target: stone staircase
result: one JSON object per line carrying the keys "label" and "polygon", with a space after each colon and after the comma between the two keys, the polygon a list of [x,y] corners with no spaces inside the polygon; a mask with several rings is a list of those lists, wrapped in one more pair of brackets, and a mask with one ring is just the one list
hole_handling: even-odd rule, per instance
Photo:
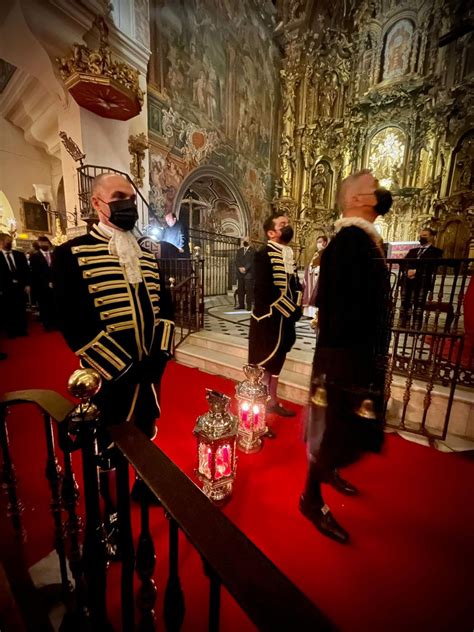
{"label": "stone staircase", "polygon": [[[242,367],[247,361],[248,348],[247,340],[214,332],[200,331],[189,336],[176,350],[176,360],[182,364],[198,368],[209,373],[221,375],[240,382],[244,378]],[[301,404],[306,404],[311,372],[311,360],[308,353],[293,351],[287,356],[284,368],[280,376],[278,393],[281,398]]]}
{"label": "stone staircase", "polygon": [[[176,350],[175,359],[183,365],[198,368],[203,371],[227,377],[235,381],[240,381],[244,378],[242,368],[247,358],[247,340],[211,331],[200,331],[189,336]],[[278,394],[281,398],[303,405],[307,403],[312,360],[312,353],[292,350],[288,355],[282,372],[280,376]],[[452,449],[473,449],[473,444],[466,445],[474,440],[474,394],[472,390],[457,388],[450,416],[449,433],[454,442]],[[431,394],[431,404],[427,421],[427,428],[435,434],[440,434],[445,418],[448,401],[448,389],[436,385]],[[426,390],[423,382],[415,380],[411,387],[411,398],[408,407],[405,427],[408,432],[415,431],[421,421]],[[392,397],[389,403],[387,422],[394,427],[400,418],[403,405],[405,378],[398,376],[394,376],[391,389]]]}

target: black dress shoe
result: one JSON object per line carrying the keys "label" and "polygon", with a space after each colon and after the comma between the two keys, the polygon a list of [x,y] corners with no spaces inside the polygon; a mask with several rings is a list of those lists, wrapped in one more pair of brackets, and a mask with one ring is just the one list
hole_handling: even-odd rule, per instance
{"label": "black dress shoe", "polygon": [[267,410],[266,408],[267,413],[274,414],[284,417],[288,417],[288,418],[296,416],[296,412],[292,410],[288,409],[284,407],[281,404],[277,403],[272,405],[267,406]]}
{"label": "black dress shoe", "polygon": [[350,496],[354,496],[359,494],[359,490],[353,485],[346,480],[341,477],[340,476],[337,470],[333,470],[332,474],[328,482],[332,487],[341,493]]}
{"label": "black dress shoe", "polygon": [[330,508],[326,505],[313,504],[307,501],[303,494],[300,498],[299,508],[302,514],[311,521],[316,528],[324,535],[342,544],[348,543],[349,538],[349,534],[336,520],[329,509]]}
{"label": "black dress shoe", "polygon": [[267,426],[267,431],[263,437],[263,438],[270,439],[274,439],[278,436],[277,435],[272,428],[268,427]]}

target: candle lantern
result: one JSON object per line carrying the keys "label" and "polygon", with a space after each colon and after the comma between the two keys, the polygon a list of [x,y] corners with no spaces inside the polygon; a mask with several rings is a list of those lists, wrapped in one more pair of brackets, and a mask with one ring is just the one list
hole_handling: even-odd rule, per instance
{"label": "candle lantern", "polygon": [[246,379],[236,386],[236,398],[238,402],[239,425],[238,432],[238,448],[247,453],[255,452],[260,450],[262,446],[262,441],[261,437],[267,432],[266,419],[266,405],[269,399],[268,388],[262,381],[264,369],[258,365],[246,364],[243,368]]}
{"label": "candle lantern", "polygon": [[209,404],[209,411],[198,417],[194,430],[194,434],[197,438],[198,462],[197,475],[203,484],[203,491],[209,499],[215,502],[221,502],[231,495],[236,472],[236,439],[238,424],[237,418],[228,411],[231,398],[217,391],[210,389],[206,389],[206,398]]}

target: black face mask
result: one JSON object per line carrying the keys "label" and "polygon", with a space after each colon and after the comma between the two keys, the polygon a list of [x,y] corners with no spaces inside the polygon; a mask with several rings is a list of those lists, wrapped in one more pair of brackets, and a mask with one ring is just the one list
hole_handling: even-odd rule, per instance
{"label": "black face mask", "polygon": [[283,227],[280,231],[280,239],[283,244],[288,244],[293,239],[294,233],[293,228],[289,225]]}
{"label": "black face mask", "polygon": [[375,212],[379,215],[385,215],[390,209],[392,205],[393,201],[392,195],[389,190],[382,187],[379,188],[374,191],[377,201],[377,202],[374,208]]}
{"label": "black face mask", "polygon": [[244,241],[243,244],[244,247],[248,247],[249,245],[250,244],[246,241]]}
{"label": "black face mask", "polygon": [[109,218],[110,222],[123,231],[129,231],[133,229],[138,219],[138,213],[136,205],[134,201],[130,199],[123,200],[118,200],[108,203],[111,212]]}
{"label": "black face mask", "polygon": [[428,243],[428,239],[427,238],[422,236],[422,237],[419,238],[419,241],[420,245],[426,245]]}
{"label": "black face mask", "polygon": [[41,250],[47,252],[45,251],[49,251],[49,245],[44,245],[40,246],[40,248]]}

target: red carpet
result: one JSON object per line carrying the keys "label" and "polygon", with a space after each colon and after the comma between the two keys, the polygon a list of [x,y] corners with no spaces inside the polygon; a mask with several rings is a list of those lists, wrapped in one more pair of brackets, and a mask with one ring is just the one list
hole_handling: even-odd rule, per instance
{"label": "red carpet", "polygon": [[[473,630],[472,573],[474,562],[473,462],[462,455],[444,454],[406,441],[390,434],[383,456],[370,456],[343,473],[363,491],[361,497],[347,499],[328,488],[326,498],[336,516],[352,535],[352,544],[344,547],[323,538],[296,509],[305,474],[305,457],[299,420],[278,420],[275,426],[279,438],[266,444],[262,452],[253,456],[240,453],[234,496],[224,511],[344,632],[417,630],[465,632]],[[40,416],[26,408],[11,413],[9,427],[19,481],[19,494],[27,506],[24,516],[28,537],[26,556],[31,564],[51,551],[52,532],[48,509],[49,493],[43,474],[44,440]],[[162,385],[162,414],[157,442],[191,478],[195,464],[195,444],[192,432],[197,415],[206,410],[204,389],[207,385],[232,395],[235,386],[229,380],[171,363]],[[66,349],[59,334],[43,334],[36,328],[34,336],[3,343],[11,358],[0,364],[1,391],[25,388],[51,388],[64,394],[67,377],[77,365],[74,356]],[[200,559],[182,536],[180,555],[180,568],[187,608],[184,630],[205,630],[208,585],[202,575]],[[158,560],[156,578],[161,599],[166,584],[166,529],[161,510],[154,510],[153,529]],[[231,599],[223,599],[222,630],[228,632],[254,629]],[[111,568],[110,587],[111,611],[118,605],[117,568]]]}

